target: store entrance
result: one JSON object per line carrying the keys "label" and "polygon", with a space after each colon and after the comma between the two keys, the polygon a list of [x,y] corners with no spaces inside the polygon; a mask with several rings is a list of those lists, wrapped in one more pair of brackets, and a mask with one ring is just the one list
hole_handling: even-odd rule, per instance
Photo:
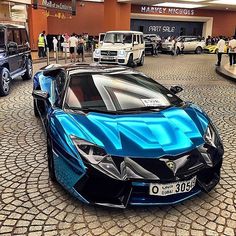
{"label": "store entrance", "polygon": [[203,24],[203,22],[194,22],[174,21],[173,21],[151,20],[131,19],[131,30],[135,30],[140,31],[146,34],[156,34],[160,36],[165,38],[171,36],[191,35],[196,36],[202,36]]}

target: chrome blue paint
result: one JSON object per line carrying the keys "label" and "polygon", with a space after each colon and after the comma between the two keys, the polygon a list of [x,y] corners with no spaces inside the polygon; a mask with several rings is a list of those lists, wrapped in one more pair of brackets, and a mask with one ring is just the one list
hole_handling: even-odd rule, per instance
{"label": "chrome blue paint", "polygon": [[179,108],[172,108],[159,112],[115,115],[97,113],[91,112],[85,116],[76,114],[70,115],[73,119],[68,116],[63,120],[61,118],[62,126],[67,128],[68,135],[72,134],[80,138],[85,139],[98,145],[104,147],[109,154],[117,156],[148,157],[160,157],[164,155],[178,155],[192,150],[198,146],[204,144],[203,135],[209,121],[204,114],[199,115],[193,108],[189,107],[185,109]]}

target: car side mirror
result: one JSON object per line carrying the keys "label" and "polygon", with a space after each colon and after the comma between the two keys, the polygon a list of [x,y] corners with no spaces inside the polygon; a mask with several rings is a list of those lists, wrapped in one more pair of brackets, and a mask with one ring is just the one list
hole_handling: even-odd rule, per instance
{"label": "car side mirror", "polygon": [[179,86],[171,86],[170,91],[175,94],[179,93],[179,92],[183,91],[183,88]]}
{"label": "car side mirror", "polygon": [[49,93],[41,90],[33,90],[33,94],[32,92],[33,98],[45,101],[46,100],[49,98]]}

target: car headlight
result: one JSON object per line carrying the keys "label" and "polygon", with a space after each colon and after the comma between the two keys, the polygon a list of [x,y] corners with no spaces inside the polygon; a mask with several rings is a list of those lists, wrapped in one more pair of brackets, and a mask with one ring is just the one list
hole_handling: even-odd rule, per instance
{"label": "car headlight", "polygon": [[97,145],[76,137],[75,136],[71,136],[71,138],[73,142],[81,156],[83,156],[86,160],[92,164],[97,164],[101,162],[104,158],[108,156],[105,150],[101,147]]}
{"label": "car headlight", "polygon": [[121,57],[126,57],[126,51],[124,50],[119,50],[118,52],[118,56]]}
{"label": "car headlight", "polygon": [[209,145],[213,147],[217,147],[219,142],[218,134],[216,132],[213,126],[211,125],[213,124],[209,124],[205,133],[204,138],[205,142]]}
{"label": "car headlight", "polygon": [[97,56],[100,56],[101,51],[99,50],[101,49],[95,49],[94,53],[96,57]]}

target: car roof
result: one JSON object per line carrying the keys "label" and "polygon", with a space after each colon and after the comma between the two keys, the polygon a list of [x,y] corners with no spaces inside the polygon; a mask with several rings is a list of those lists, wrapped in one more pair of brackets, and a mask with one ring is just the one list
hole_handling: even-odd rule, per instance
{"label": "car roof", "polygon": [[140,34],[144,34],[142,32],[138,31],[109,31],[105,33],[131,33]]}
{"label": "car roof", "polygon": [[49,75],[54,72],[59,70],[63,70],[67,71],[70,75],[73,75],[81,73],[117,73],[127,71],[131,72],[131,71],[135,72],[131,68],[123,66],[109,65],[101,65],[96,63],[88,64],[84,64],[77,63],[73,64],[69,64],[63,65],[56,64],[48,66],[41,68],[42,71],[43,69],[43,74],[45,75]]}
{"label": "car roof", "polygon": [[11,28],[20,29],[24,29],[26,28],[22,25],[7,24],[4,24],[0,23],[0,28]]}

